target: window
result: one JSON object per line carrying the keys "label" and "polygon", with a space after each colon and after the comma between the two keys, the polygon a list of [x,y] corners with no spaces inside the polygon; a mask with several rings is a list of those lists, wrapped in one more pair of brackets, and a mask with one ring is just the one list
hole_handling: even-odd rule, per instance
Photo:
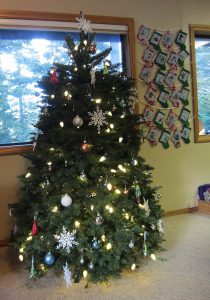
{"label": "window", "polygon": [[[53,62],[57,62],[68,63],[69,59],[64,46],[65,42],[65,36],[72,34],[76,40],[78,36],[76,30],[75,16],[62,14],[38,14],[33,16],[29,13],[18,14],[20,15],[15,14],[14,19],[5,14],[4,18],[0,19],[0,67],[1,71],[0,92],[0,154],[12,154],[27,150],[31,150],[32,146],[29,143],[30,135],[35,129],[33,126],[37,121],[39,113],[40,91],[37,86],[38,80],[53,66]],[[97,48],[97,52],[111,46],[110,60],[115,63],[121,63],[128,70],[130,70],[130,75],[134,76],[133,72],[134,68],[134,55],[131,55],[133,61],[129,60],[129,53],[133,53],[133,48],[130,46],[133,32],[133,19],[116,18],[92,17],[85,16],[92,22],[93,30],[97,32],[96,38]]]}
{"label": "window", "polygon": [[193,100],[194,112],[194,126],[195,142],[210,142],[210,26],[196,25],[191,25],[190,28],[191,43],[192,65]]}

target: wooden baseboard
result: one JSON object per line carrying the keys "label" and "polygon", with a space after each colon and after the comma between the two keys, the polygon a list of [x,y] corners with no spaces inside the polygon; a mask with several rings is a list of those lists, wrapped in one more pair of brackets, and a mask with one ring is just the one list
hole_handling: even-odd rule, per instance
{"label": "wooden baseboard", "polygon": [[187,208],[171,211],[169,211],[164,213],[164,217],[172,216],[177,215],[188,213],[190,213],[198,211],[198,207],[190,207],[192,208]]}
{"label": "wooden baseboard", "polygon": [[210,203],[206,201],[202,200],[199,200],[198,203],[199,212],[207,214],[210,214]]}
{"label": "wooden baseboard", "polygon": [[6,239],[8,240],[0,240],[0,247],[2,247],[9,246],[11,241],[9,240],[11,239]]}

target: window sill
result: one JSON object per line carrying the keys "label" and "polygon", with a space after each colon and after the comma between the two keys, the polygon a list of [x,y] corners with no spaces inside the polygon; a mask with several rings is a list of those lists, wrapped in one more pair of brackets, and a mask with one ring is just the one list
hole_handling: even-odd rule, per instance
{"label": "window sill", "polygon": [[33,144],[24,144],[24,145],[8,146],[0,146],[0,156],[7,155],[11,155],[20,154],[27,151],[32,151],[33,146],[31,145]]}

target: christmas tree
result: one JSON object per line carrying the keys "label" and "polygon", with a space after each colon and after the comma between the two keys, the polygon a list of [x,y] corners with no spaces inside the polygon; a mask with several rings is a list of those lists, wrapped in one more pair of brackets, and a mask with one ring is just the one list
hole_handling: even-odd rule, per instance
{"label": "christmas tree", "polygon": [[71,36],[66,37],[66,45],[70,60],[69,65],[56,63],[39,84],[43,91],[41,113],[37,124],[38,136],[33,137],[34,147],[33,152],[27,154],[30,164],[25,174],[21,176],[22,188],[19,202],[9,205],[15,218],[16,230],[13,237],[14,243],[19,250],[19,258],[28,264],[31,279],[46,273],[51,267],[63,272],[68,287],[72,281],[77,282],[85,276],[88,281],[97,282],[107,281],[110,276],[118,277],[123,268],[135,269],[140,257],[154,256],[154,250],[159,248],[163,237],[162,212],[156,187],[152,187],[151,168],[139,154],[143,133],[140,128],[140,116],[133,113],[136,96],[134,79],[126,77],[125,72],[120,71],[118,65],[112,65],[108,58],[111,48],[98,53],[94,39],[95,34],[91,32],[90,23],[82,14],[77,18],[80,29],[80,41],[75,43]]}

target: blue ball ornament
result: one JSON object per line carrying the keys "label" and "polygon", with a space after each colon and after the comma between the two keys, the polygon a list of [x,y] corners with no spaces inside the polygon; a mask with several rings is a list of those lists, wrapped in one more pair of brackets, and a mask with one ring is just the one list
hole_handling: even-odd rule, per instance
{"label": "blue ball ornament", "polygon": [[100,247],[100,241],[96,240],[93,240],[92,243],[92,248],[95,249],[99,249]]}
{"label": "blue ball ornament", "polygon": [[53,265],[55,261],[55,256],[50,252],[49,252],[45,255],[44,260],[45,264],[51,266],[49,265]]}

